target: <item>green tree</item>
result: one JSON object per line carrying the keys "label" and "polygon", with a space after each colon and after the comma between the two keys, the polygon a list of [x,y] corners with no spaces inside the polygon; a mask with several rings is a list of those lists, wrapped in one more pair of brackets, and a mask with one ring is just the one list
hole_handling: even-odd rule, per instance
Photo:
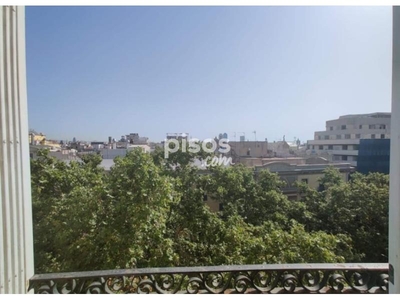
{"label": "green tree", "polygon": [[328,166],[324,171],[324,176],[319,179],[320,189],[322,191],[329,189],[329,187],[334,186],[340,185],[340,184],[344,183],[343,178],[342,178],[338,169],[332,166]]}
{"label": "green tree", "polygon": [[[49,156],[48,150],[38,151],[38,158],[31,162],[32,193],[33,211],[35,262],[36,272],[50,272],[72,270],[84,270],[95,265],[92,259],[100,257],[102,253],[98,251],[95,236],[98,232],[97,228],[101,222],[102,201],[100,200],[102,187],[104,182],[104,171],[95,164],[100,161],[93,156],[87,158],[86,162],[80,163],[73,161],[67,164]],[[75,255],[84,249],[85,256]]]}
{"label": "green tree", "polygon": [[278,222],[283,226],[287,223],[286,212],[290,204],[286,196],[283,195],[280,187],[284,184],[277,175],[266,170],[261,171],[256,178],[253,170],[242,165],[236,165],[230,168],[218,167],[210,168],[209,183],[207,192],[214,199],[223,204],[222,216],[225,220],[232,216],[237,214],[243,218],[249,223],[255,225],[259,225],[266,221]]}
{"label": "green tree", "polygon": [[116,157],[115,165],[110,171],[108,180],[107,206],[109,210],[109,231],[107,237],[113,242],[108,245],[107,251],[113,255],[115,267],[152,267],[173,265],[176,258],[173,252],[173,241],[166,237],[167,233],[166,223],[171,205],[177,201],[178,194],[174,190],[174,178],[162,175],[160,169],[154,164],[152,157],[139,149],[131,150],[124,158]]}
{"label": "green tree", "polygon": [[352,180],[346,185],[341,184],[332,187],[329,198],[327,198],[326,210],[329,212],[326,223],[331,229],[327,232],[348,234],[352,238],[355,250],[361,255],[366,257],[362,260],[370,262],[386,262],[388,259],[388,212],[389,187],[389,176],[378,173],[371,173],[367,175],[357,173],[352,176]]}
{"label": "green tree", "polygon": [[388,235],[388,210],[389,188],[389,179],[388,175],[377,173],[371,173],[367,175],[363,175],[359,173],[352,174],[350,182],[344,182],[341,178],[337,170],[329,169],[325,172],[325,176],[320,181],[324,188],[319,192],[314,190],[304,185],[300,185],[301,199],[296,206],[291,207],[290,213],[290,217],[305,225],[308,231],[314,231],[321,230],[333,234],[345,234],[352,239],[355,255],[354,259],[369,262],[387,262]]}
{"label": "green tree", "polygon": [[[325,262],[357,261],[363,256],[369,261],[385,261],[387,253],[387,218],[388,176],[377,174],[363,175],[355,173],[347,184],[334,169],[328,169],[321,181],[322,191],[313,190],[303,184],[299,185],[302,198],[298,201],[289,201],[281,192],[282,182],[277,175],[268,171],[262,171],[255,176],[252,170],[241,165],[228,168],[212,167],[201,171],[191,164],[195,156],[186,157],[186,153],[176,152],[173,160],[166,161],[159,150],[151,155],[136,148],[123,158],[116,158],[114,167],[108,173],[99,167],[101,157],[94,155],[82,156],[82,162],[63,163],[50,156],[46,151],[38,152],[38,160],[32,160],[32,190],[34,217],[35,260],[36,272],[76,271],[136,267],[191,266],[233,264]],[[204,194],[219,201],[225,206],[221,214],[211,212],[204,202]]]}

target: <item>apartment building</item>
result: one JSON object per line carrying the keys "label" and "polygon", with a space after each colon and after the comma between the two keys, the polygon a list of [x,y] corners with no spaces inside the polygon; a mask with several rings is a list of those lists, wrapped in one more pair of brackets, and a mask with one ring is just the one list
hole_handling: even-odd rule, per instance
{"label": "apartment building", "polygon": [[240,158],[247,157],[267,157],[272,156],[271,151],[268,152],[268,142],[260,141],[229,141],[230,151],[230,153],[227,153],[227,156],[231,156],[238,159]]}
{"label": "apartment building", "polygon": [[308,164],[306,159],[305,164],[301,163],[289,163],[282,161],[271,162],[255,168],[255,174],[265,169],[278,174],[280,178],[285,184],[282,188],[282,192],[287,196],[289,200],[295,200],[299,198],[299,190],[295,182],[303,182],[313,189],[318,190],[320,187],[319,179],[323,177],[325,169],[331,166],[338,170],[342,179],[346,182],[349,180],[349,176],[355,169],[348,163],[330,163]]}
{"label": "apartment building", "polygon": [[266,141],[229,141],[230,152],[225,155],[232,158],[234,163],[241,163],[250,167],[251,166],[261,165],[264,158],[278,157],[280,158],[291,157],[295,156],[288,143],[284,141],[273,142],[273,143]]}
{"label": "apartment building", "polygon": [[131,133],[127,135],[126,134],[125,140],[130,144],[136,144],[134,145],[143,144],[148,144],[148,140],[150,140],[146,137],[140,137],[138,133]]}
{"label": "apartment building", "polygon": [[342,162],[349,163],[353,166],[357,166],[357,162],[360,139],[390,139],[390,131],[391,113],[372,113],[370,114],[361,114],[340,116],[339,119],[327,121],[325,131],[317,131],[314,135],[314,140],[307,141],[307,149],[312,154],[317,154],[325,157],[334,162]]}

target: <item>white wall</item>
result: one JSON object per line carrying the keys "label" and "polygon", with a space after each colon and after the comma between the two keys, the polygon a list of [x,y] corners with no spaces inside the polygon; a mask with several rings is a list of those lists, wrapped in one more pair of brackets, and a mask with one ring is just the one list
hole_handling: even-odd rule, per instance
{"label": "white wall", "polygon": [[25,52],[25,11],[23,7],[10,6],[6,7],[2,6],[0,10],[0,150],[0,259],[0,293],[25,293],[27,289],[27,281],[34,273],[33,258],[32,215],[30,178],[29,144],[27,112],[26,77]]}
{"label": "white wall", "polygon": [[[389,282],[389,293],[400,293],[400,186],[399,182],[400,176],[400,7],[393,7],[393,49],[392,72],[392,111],[391,126],[392,130],[391,134],[390,163],[390,188],[389,211],[389,261],[390,267],[393,271],[393,277],[391,276],[393,282]],[[389,269],[389,275],[391,272]]]}
{"label": "white wall", "polygon": [[101,149],[101,154],[103,159],[113,159],[117,157],[117,156],[124,157],[126,156],[128,150],[126,149]]}

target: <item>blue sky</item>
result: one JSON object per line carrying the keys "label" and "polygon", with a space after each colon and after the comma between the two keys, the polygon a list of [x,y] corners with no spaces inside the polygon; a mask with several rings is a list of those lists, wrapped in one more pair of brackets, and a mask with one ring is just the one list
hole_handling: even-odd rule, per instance
{"label": "blue sky", "polygon": [[245,132],[246,139],[254,140],[253,130],[257,132],[257,140],[280,140],[285,135],[287,141],[297,137],[304,141],[313,138],[314,131],[325,130],[325,121],[347,114],[390,111],[391,95],[391,48],[392,24],[391,7],[26,7],[27,64],[29,119],[30,127],[55,139],[107,140],[108,136],[119,137],[134,131],[155,141],[164,140],[166,132],[188,132],[195,138],[211,138],[225,131],[231,140]]}

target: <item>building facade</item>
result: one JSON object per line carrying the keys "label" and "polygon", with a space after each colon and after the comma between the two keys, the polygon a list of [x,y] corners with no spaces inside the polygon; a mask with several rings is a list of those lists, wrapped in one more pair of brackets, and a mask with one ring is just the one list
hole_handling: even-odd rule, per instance
{"label": "building facade", "polygon": [[140,137],[138,133],[131,133],[127,135],[126,136],[126,141],[130,144],[148,144],[148,138],[146,137]]}
{"label": "building facade", "polygon": [[104,142],[91,142],[91,148],[94,150],[99,150],[104,148],[105,146]]}
{"label": "building facade", "polygon": [[143,152],[148,153],[150,153],[151,148],[147,145],[130,145],[125,148],[117,149],[100,149],[100,155],[101,155],[103,159],[109,159],[113,160],[117,157],[125,157],[129,151],[131,151],[137,148],[141,148]]}
{"label": "building facade", "polygon": [[332,166],[338,170],[342,178],[346,183],[349,179],[349,175],[356,169],[348,163],[336,163],[314,164],[291,164],[281,161],[283,162],[272,162],[256,168],[255,169],[256,174],[265,169],[278,174],[280,178],[285,184],[281,191],[287,196],[289,200],[295,200],[299,198],[297,182],[304,182],[311,188],[318,190],[320,184],[319,179],[323,177],[325,169]]}
{"label": "building facade", "polygon": [[246,157],[247,158],[258,158],[271,156],[272,151],[268,152],[268,142],[258,141],[229,141],[230,153],[227,153],[227,156],[231,156],[234,160],[238,161],[242,158]]}
{"label": "building facade", "polygon": [[29,133],[29,144],[32,145],[40,145],[45,143],[46,139],[46,135],[42,134],[43,133],[38,133],[32,130]]}
{"label": "building facade", "polygon": [[360,140],[358,160],[357,161],[357,171],[364,174],[367,174],[371,172],[377,172],[387,174],[389,174],[390,160],[390,139],[373,139],[365,140]]}
{"label": "building facade", "polygon": [[360,140],[363,139],[390,139],[390,131],[391,113],[372,113],[370,114],[362,114],[341,116],[335,120],[326,121],[326,131],[315,131],[314,140],[307,141],[307,150],[312,154],[317,154],[325,157],[334,162],[340,162],[349,163],[353,166],[357,166],[357,162]]}
{"label": "building facade", "polygon": [[229,141],[230,151],[225,156],[232,157],[233,163],[241,163],[249,167],[262,165],[265,158],[291,158],[295,156],[288,143],[284,141],[281,141],[270,143],[267,141]]}

